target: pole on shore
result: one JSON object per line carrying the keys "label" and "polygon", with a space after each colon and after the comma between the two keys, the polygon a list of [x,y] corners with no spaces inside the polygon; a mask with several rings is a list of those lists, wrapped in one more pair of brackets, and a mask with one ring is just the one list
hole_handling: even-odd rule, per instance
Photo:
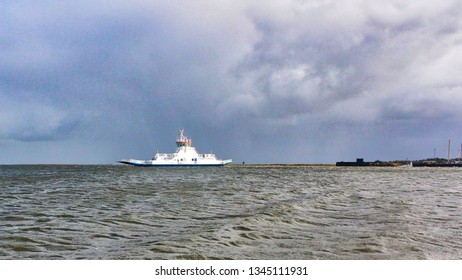
{"label": "pole on shore", "polygon": [[449,138],[448,147],[448,162],[450,159],[450,149],[451,141]]}

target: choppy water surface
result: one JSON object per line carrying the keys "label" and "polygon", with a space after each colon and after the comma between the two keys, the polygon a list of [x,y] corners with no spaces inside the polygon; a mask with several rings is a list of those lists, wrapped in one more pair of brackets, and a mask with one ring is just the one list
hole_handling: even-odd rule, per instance
{"label": "choppy water surface", "polygon": [[462,259],[462,168],[355,168],[321,167],[267,168],[237,167],[213,168],[140,168],[125,166],[104,166],[41,165],[37,166],[0,166],[0,259]]}

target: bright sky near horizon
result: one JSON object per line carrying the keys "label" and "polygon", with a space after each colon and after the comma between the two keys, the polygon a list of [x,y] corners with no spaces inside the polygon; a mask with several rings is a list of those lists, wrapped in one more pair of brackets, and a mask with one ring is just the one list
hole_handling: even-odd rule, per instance
{"label": "bright sky near horizon", "polygon": [[0,164],[23,163],[112,163],[122,158],[150,159],[156,151],[173,152],[178,129],[183,127],[199,152],[213,151],[221,158],[232,158],[235,162],[262,163],[328,163],[360,157],[367,161],[426,158],[435,155],[446,158],[448,139],[452,140],[452,156],[457,156],[462,140],[462,1],[334,0],[271,0],[267,1],[229,0],[212,1],[146,0],[96,0],[64,1],[0,0]]}

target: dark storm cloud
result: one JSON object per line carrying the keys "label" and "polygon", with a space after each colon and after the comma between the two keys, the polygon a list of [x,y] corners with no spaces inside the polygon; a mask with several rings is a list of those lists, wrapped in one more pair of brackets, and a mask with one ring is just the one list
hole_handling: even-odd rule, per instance
{"label": "dark storm cloud", "polygon": [[[1,1],[4,17],[0,18],[0,118],[0,139],[5,143],[4,154],[14,154],[21,141],[36,141],[36,151],[50,149],[44,142],[52,141],[73,150],[74,154],[85,153],[81,143],[90,143],[101,148],[100,153],[82,157],[82,161],[109,162],[125,156],[150,157],[156,148],[168,151],[174,149],[173,143],[177,128],[184,127],[200,151],[212,148],[219,154],[241,161],[329,162],[349,157],[369,155],[386,159],[419,155],[436,142],[449,137],[462,138],[456,131],[462,99],[461,79],[462,45],[460,5],[457,1],[403,3],[399,1],[187,1],[82,1],[71,3],[50,1]],[[402,144],[389,148],[398,139]],[[51,160],[63,161],[55,154]],[[441,139],[434,135],[446,132]]]}
{"label": "dark storm cloud", "polygon": [[2,99],[2,111],[0,114],[0,137],[8,139],[27,142],[44,141],[53,141],[65,138],[78,126],[79,122],[78,118],[74,118],[71,114],[61,111],[49,106],[33,104],[26,104],[22,101],[21,104],[12,103]]}

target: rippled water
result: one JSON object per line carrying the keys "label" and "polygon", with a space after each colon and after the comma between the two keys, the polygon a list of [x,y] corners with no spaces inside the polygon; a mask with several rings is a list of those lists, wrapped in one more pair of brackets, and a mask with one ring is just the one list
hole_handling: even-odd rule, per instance
{"label": "rippled water", "polygon": [[221,168],[138,168],[126,166],[103,166],[40,165],[36,166],[0,166],[0,259],[462,259],[462,168],[368,168],[312,167],[277,168],[229,167]]}

